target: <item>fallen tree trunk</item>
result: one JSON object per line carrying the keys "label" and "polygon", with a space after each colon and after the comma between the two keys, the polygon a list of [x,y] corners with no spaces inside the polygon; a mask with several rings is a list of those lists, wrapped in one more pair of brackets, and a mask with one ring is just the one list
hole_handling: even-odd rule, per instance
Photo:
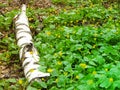
{"label": "fallen tree trunk", "polygon": [[25,76],[28,80],[30,82],[35,79],[37,78],[46,77],[51,76],[49,75],[51,74],[47,73],[40,72],[38,68],[41,66],[38,63],[40,58],[39,58],[36,48],[34,46],[32,38],[30,29],[29,28],[28,19],[26,15],[26,5],[24,4],[23,3],[21,13],[15,16],[14,21],[15,26],[15,30],[17,42],[17,44],[20,48],[19,55],[21,57],[19,57],[22,62],[22,68],[23,66]]}

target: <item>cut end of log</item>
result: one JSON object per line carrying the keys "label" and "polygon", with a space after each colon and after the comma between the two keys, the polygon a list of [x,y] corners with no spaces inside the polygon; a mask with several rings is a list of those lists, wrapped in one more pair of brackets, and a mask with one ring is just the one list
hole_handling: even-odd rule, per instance
{"label": "cut end of log", "polygon": [[22,4],[22,12],[26,12],[26,5],[24,4]]}

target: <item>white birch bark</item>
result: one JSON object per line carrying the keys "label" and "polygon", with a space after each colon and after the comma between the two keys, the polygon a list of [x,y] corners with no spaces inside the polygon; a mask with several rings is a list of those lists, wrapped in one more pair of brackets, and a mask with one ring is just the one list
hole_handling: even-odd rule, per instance
{"label": "white birch bark", "polygon": [[39,60],[39,58],[36,48],[34,46],[32,38],[30,29],[29,28],[28,17],[27,19],[26,12],[26,6],[27,5],[23,4],[21,9],[22,9],[20,14],[16,16],[15,16],[14,20],[15,26],[15,30],[17,42],[17,44],[20,48],[19,54],[20,58],[20,59],[22,62],[22,68],[23,66],[25,76],[28,80],[30,82],[35,79],[38,78],[51,76],[50,75],[49,73],[44,73],[38,70],[40,69],[37,69],[41,66],[38,64]]}

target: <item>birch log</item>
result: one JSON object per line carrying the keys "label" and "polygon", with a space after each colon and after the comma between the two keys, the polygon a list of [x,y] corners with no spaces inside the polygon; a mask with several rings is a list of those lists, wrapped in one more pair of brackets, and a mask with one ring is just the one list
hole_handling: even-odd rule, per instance
{"label": "birch log", "polygon": [[46,77],[51,76],[49,75],[51,74],[47,73],[40,72],[38,68],[41,66],[38,64],[39,60],[39,58],[36,48],[34,46],[32,38],[30,29],[29,28],[28,17],[27,19],[26,12],[26,6],[27,5],[23,4],[21,10],[22,8],[21,13],[14,17],[15,29],[16,37],[17,41],[17,45],[20,47],[19,56],[19,57],[22,62],[22,66],[24,70],[24,74],[25,76],[28,80],[30,82],[35,79],[37,78]]}

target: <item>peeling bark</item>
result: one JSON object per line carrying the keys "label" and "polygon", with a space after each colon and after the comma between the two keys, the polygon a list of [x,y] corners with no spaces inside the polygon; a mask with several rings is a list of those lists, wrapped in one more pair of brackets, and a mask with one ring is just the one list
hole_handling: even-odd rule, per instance
{"label": "peeling bark", "polygon": [[22,62],[22,66],[24,70],[24,74],[25,76],[28,80],[30,82],[35,79],[38,78],[51,76],[50,75],[49,73],[45,73],[38,70],[38,69],[40,66],[38,63],[40,58],[39,57],[38,53],[35,47],[34,48],[33,40],[31,34],[31,32],[29,26],[28,19],[26,15],[26,5],[24,4],[22,5],[22,9],[21,13],[16,16],[15,16],[14,20],[15,26],[15,30],[17,42],[17,44],[20,48],[19,55],[21,57],[19,57]]}

